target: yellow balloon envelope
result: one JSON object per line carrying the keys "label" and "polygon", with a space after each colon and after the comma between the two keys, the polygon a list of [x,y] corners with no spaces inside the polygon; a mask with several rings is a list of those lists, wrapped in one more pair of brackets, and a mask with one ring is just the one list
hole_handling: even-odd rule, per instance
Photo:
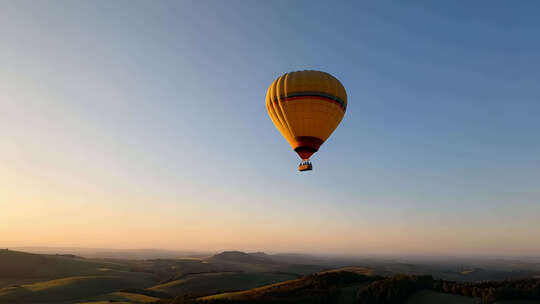
{"label": "yellow balloon envelope", "polygon": [[269,115],[274,124],[303,161],[299,169],[311,170],[309,159],[329,137],[342,120],[347,107],[347,95],[344,87],[337,79],[328,73],[317,71],[297,71],[284,74],[273,81],[268,89],[266,97],[266,107]]}

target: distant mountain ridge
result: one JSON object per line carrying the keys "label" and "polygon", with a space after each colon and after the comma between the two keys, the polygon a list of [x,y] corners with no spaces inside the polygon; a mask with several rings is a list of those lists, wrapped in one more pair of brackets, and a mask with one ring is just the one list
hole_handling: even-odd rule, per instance
{"label": "distant mountain ridge", "polygon": [[254,252],[248,253],[240,251],[224,251],[209,258],[211,259],[225,261],[247,263],[270,264],[277,264],[281,263],[288,264],[303,264],[320,265],[324,264],[324,260],[308,255],[304,254],[290,253],[268,254],[264,252]]}
{"label": "distant mountain ridge", "polygon": [[268,255],[263,252],[247,253],[239,251],[225,251],[215,255],[210,258],[210,260],[215,260],[235,262],[255,264],[274,264],[278,263]]}
{"label": "distant mountain ridge", "polygon": [[133,259],[137,260],[148,259],[172,259],[188,257],[202,257],[210,255],[210,252],[206,252],[159,249],[152,248],[130,249],[93,248],[65,247],[50,247],[29,246],[25,247],[15,247],[11,249],[30,253],[43,254],[72,254],[87,258],[103,258],[126,259]]}

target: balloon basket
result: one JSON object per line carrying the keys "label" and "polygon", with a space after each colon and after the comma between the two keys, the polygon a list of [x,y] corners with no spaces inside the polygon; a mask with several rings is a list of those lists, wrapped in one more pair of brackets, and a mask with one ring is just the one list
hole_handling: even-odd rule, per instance
{"label": "balloon basket", "polygon": [[301,172],[306,171],[310,171],[312,170],[312,166],[311,162],[307,161],[305,161],[301,163],[300,164],[298,168],[299,171]]}

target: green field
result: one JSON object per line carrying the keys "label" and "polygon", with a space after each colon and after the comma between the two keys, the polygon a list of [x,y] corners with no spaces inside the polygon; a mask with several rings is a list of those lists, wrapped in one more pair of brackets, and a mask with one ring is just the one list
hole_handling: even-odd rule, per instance
{"label": "green field", "polygon": [[[114,292],[108,294],[102,295],[89,299],[89,301],[83,303],[111,303],[109,302],[120,303],[150,303],[159,300],[159,298],[139,294],[124,292]],[[78,303],[80,302],[75,302]]]}
{"label": "green field", "polygon": [[450,294],[441,293],[428,290],[422,290],[410,296],[407,300],[406,304],[435,304],[433,303],[442,304],[474,304],[478,302],[475,299],[471,297],[462,296]]}
{"label": "green field", "polygon": [[355,304],[358,291],[372,281],[371,278],[362,274],[348,271],[328,271],[287,281],[267,285],[247,290],[217,294],[198,298],[199,301],[221,301],[225,300],[236,301],[245,301],[248,303],[255,303],[259,301],[266,303],[324,303]]}
{"label": "green field", "polygon": [[295,279],[297,280],[281,282],[259,287],[248,290],[244,290],[235,292],[227,292],[213,295],[209,296],[201,297],[200,300],[230,299],[238,300],[242,300],[259,297],[261,294],[265,294],[273,292],[278,292],[283,289],[285,290],[290,289],[291,284],[294,281],[300,281],[300,279]]}
{"label": "green field", "polygon": [[127,288],[141,288],[149,286],[154,282],[153,277],[147,274],[141,273],[125,273],[121,275],[117,271],[115,275],[87,276],[77,276],[11,287],[8,287],[0,289],[0,303],[40,303],[63,302],[81,299],[86,299],[100,295]]}
{"label": "green field", "polygon": [[218,272],[214,273],[208,273],[188,275],[180,279],[152,287],[150,290],[165,292],[169,294],[176,295],[187,293],[203,295],[204,294],[210,294],[227,291],[249,289],[272,283],[293,279],[295,276],[286,274],[276,273],[262,273],[226,272]]}
{"label": "green field", "polygon": [[[88,259],[71,255],[53,255],[33,254],[8,250],[0,250],[0,303],[75,303],[111,301],[141,303],[158,300],[157,298],[131,293],[119,292],[125,289],[147,289],[164,294],[150,295],[166,297],[185,294],[198,295],[206,295],[229,291],[244,290],[264,285],[296,278],[303,274],[321,269],[321,266],[298,264],[282,264],[271,261],[264,257],[259,257],[233,252],[217,258],[136,260]],[[167,282],[157,286],[158,282]]]}
{"label": "green field", "polygon": [[64,277],[79,276],[101,275],[108,271],[124,271],[130,269],[130,264],[119,261],[93,260],[77,257],[73,257],[58,255],[47,255],[33,254],[8,250],[0,250],[0,288],[5,287],[55,279]]}

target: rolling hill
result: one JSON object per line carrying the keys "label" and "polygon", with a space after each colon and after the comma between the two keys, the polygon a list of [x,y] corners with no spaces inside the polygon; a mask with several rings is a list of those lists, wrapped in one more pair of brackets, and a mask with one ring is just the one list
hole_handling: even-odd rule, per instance
{"label": "rolling hill", "polygon": [[271,256],[261,253],[225,252],[205,258],[159,259],[151,260],[97,259],[84,258],[70,254],[34,254],[9,250],[0,250],[0,303],[38,303],[86,301],[117,301],[132,302],[170,298],[180,295],[205,295],[228,291],[244,290],[264,285],[297,278],[307,273],[321,270],[323,266],[303,264],[290,264],[272,260]]}
{"label": "rolling hill", "polygon": [[127,273],[124,275],[112,274],[97,276],[76,276],[53,280],[4,288],[0,290],[0,303],[55,303],[88,298],[122,289],[142,287],[151,285],[154,281],[152,277],[143,273]]}
{"label": "rolling hill", "polygon": [[43,303],[60,302],[87,298],[127,288],[143,288],[153,286],[157,281],[157,277],[152,272],[130,271],[136,263],[129,261],[89,259],[67,254],[59,255],[45,255],[6,250],[0,250],[0,303]]}
{"label": "rolling hill", "polygon": [[211,273],[192,274],[187,275],[180,279],[175,280],[148,288],[151,290],[159,291],[174,295],[180,295],[188,293],[192,295],[200,295],[213,294],[226,291],[244,290],[261,286],[268,284],[284,281],[296,278],[297,277],[289,274],[265,272],[261,273],[253,272],[213,272]]}
{"label": "rolling hill", "polygon": [[107,270],[127,271],[131,268],[131,263],[117,261],[95,260],[87,259],[72,255],[45,255],[28,253],[9,250],[0,250],[0,288],[12,285],[23,284],[72,276],[78,276],[101,275]]}
{"label": "rolling hill", "polygon": [[261,265],[277,264],[277,262],[271,259],[269,255],[261,252],[251,253],[247,253],[239,251],[225,251],[215,255],[209,258],[208,261],[218,261],[233,262],[251,264],[263,264]]}
{"label": "rolling hill", "polygon": [[540,302],[540,280],[532,278],[516,280],[469,282],[461,282],[438,280],[434,280],[432,276],[396,275],[390,277],[368,276],[357,273],[339,270],[334,270],[307,276],[297,279],[243,291],[224,293],[192,299],[187,303],[218,303],[222,304],[245,303],[303,303],[398,304],[413,304],[436,303],[446,304],[488,303],[509,304],[514,303],[535,304]]}
{"label": "rolling hill", "polygon": [[217,265],[226,266],[230,269],[234,269],[239,271],[252,272],[279,272],[299,276],[324,270],[329,268],[325,265],[305,263],[301,258],[290,258],[277,255],[277,257],[260,252],[252,253],[246,253],[238,251],[226,251],[205,259],[206,262]]}
{"label": "rolling hill", "polygon": [[[436,302],[443,303],[470,303],[472,290],[484,297],[496,300],[507,299],[534,299],[536,288],[540,288],[535,267],[528,271],[520,263],[518,268],[511,268],[507,262],[497,261],[496,267],[478,267],[471,263],[467,265],[435,264],[424,265],[382,260],[362,264],[370,266],[346,266],[360,264],[350,260],[323,261],[319,264],[309,264],[316,259],[302,255],[271,255],[260,252],[248,253],[237,251],[226,251],[213,256],[170,259],[136,260],[122,259],[99,259],[85,258],[68,253],[58,254],[33,254],[8,250],[0,250],[0,303],[106,303],[110,301],[121,303],[143,303],[147,302],[168,303],[179,297],[186,303],[318,303],[341,303],[345,304],[372,303],[371,300],[391,296],[386,292],[397,289],[404,298],[408,297],[408,304]],[[426,277],[426,273],[434,274],[430,284],[417,286],[418,278]],[[478,278],[515,278],[520,279],[512,281],[489,281],[473,282]],[[537,302],[518,302],[498,301],[499,304],[523,303],[532,304]],[[410,275],[394,275],[401,271]]]}
{"label": "rolling hill", "polygon": [[[329,271],[305,276],[301,278],[260,287],[249,290],[225,293],[203,297],[196,299],[197,302],[207,303],[244,303],[249,302],[276,303],[321,303],[321,301],[331,303],[354,303],[355,299],[356,291],[363,286],[379,278],[375,276],[369,276],[347,271]],[[346,296],[342,297],[344,293]]]}

